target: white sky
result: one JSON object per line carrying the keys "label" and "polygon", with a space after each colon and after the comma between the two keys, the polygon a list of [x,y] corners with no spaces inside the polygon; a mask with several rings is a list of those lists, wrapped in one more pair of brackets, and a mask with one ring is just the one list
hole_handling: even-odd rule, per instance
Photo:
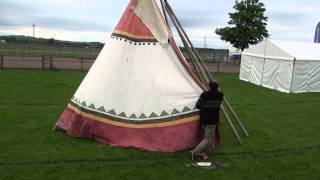
{"label": "white sky", "polygon": [[[36,24],[36,37],[52,38],[64,40],[83,41],[95,41],[104,42],[113,30],[121,16],[129,0],[27,0],[0,0],[0,35],[27,35],[32,36],[32,24]],[[267,10],[265,15],[269,17],[267,30],[268,29],[272,39],[313,42],[315,28],[320,19],[320,0],[261,0],[265,5]],[[220,38],[213,32],[216,28],[226,26],[229,19],[228,13],[233,11],[234,0],[168,0],[182,23],[194,44],[203,48],[204,42],[204,37],[207,37],[207,43],[208,47],[219,48],[228,48],[231,46],[218,39]]]}

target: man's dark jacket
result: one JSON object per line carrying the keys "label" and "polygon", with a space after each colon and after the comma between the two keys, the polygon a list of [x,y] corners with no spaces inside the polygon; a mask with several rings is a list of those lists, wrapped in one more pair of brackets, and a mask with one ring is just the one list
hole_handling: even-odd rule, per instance
{"label": "man's dark jacket", "polygon": [[209,91],[206,91],[201,94],[196,105],[197,108],[200,109],[200,121],[202,125],[212,125],[217,124],[219,120],[220,106],[222,102],[224,94],[218,90],[214,90],[210,89]]}

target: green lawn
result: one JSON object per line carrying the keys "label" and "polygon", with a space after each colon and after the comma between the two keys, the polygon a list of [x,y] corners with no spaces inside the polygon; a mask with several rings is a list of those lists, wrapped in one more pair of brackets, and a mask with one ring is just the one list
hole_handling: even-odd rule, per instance
{"label": "green lawn", "polygon": [[251,136],[243,139],[244,145],[238,145],[222,118],[222,140],[223,146],[215,152],[213,160],[230,165],[214,171],[189,168],[184,165],[190,162],[189,152],[185,151],[173,153],[154,153],[131,149],[112,148],[106,145],[99,144],[91,140],[71,138],[62,132],[55,132],[51,129],[83,78],[85,74],[81,72],[26,70],[1,70],[0,78],[0,179],[122,179],[144,179],[148,180],[157,179],[180,179],[184,180],[215,179],[232,180],[230,179],[281,180],[320,180],[320,93],[298,94],[286,94],[270,90],[237,80],[237,75],[217,75],[216,77],[220,82],[225,93],[248,129]]}

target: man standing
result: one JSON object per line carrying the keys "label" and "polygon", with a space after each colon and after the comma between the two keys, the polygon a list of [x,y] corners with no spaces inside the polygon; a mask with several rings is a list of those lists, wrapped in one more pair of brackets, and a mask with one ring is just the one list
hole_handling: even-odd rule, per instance
{"label": "man standing", "polygon": [[217,81],[210,81],[209,84],[210,89],[207,91],[203,92],[200,96],[196,105],[197,108],[200,109],[200,122],[204,131],[204,137],[202,141],[191,151],[192,157],[193,160],[195,158],[200,159],[208,159],[208,157],[204,152],[208,147],[212,146],[214,134],[216,127],[217,123],[219,122],[220,106],[222,102],[224,96],[222,92],[218,90],[219,85]]}

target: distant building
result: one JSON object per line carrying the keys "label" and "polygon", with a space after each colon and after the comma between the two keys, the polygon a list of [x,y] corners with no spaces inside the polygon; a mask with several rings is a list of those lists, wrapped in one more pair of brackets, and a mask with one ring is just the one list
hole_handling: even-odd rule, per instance
{"label": "distant building", "polygon": [[235,62],[240,62],[241,58],[241,51],[239,50],[237,50],[233,48],[231,49],[230,50],[229,55],[228,59],[229,57],[228,61]]}

